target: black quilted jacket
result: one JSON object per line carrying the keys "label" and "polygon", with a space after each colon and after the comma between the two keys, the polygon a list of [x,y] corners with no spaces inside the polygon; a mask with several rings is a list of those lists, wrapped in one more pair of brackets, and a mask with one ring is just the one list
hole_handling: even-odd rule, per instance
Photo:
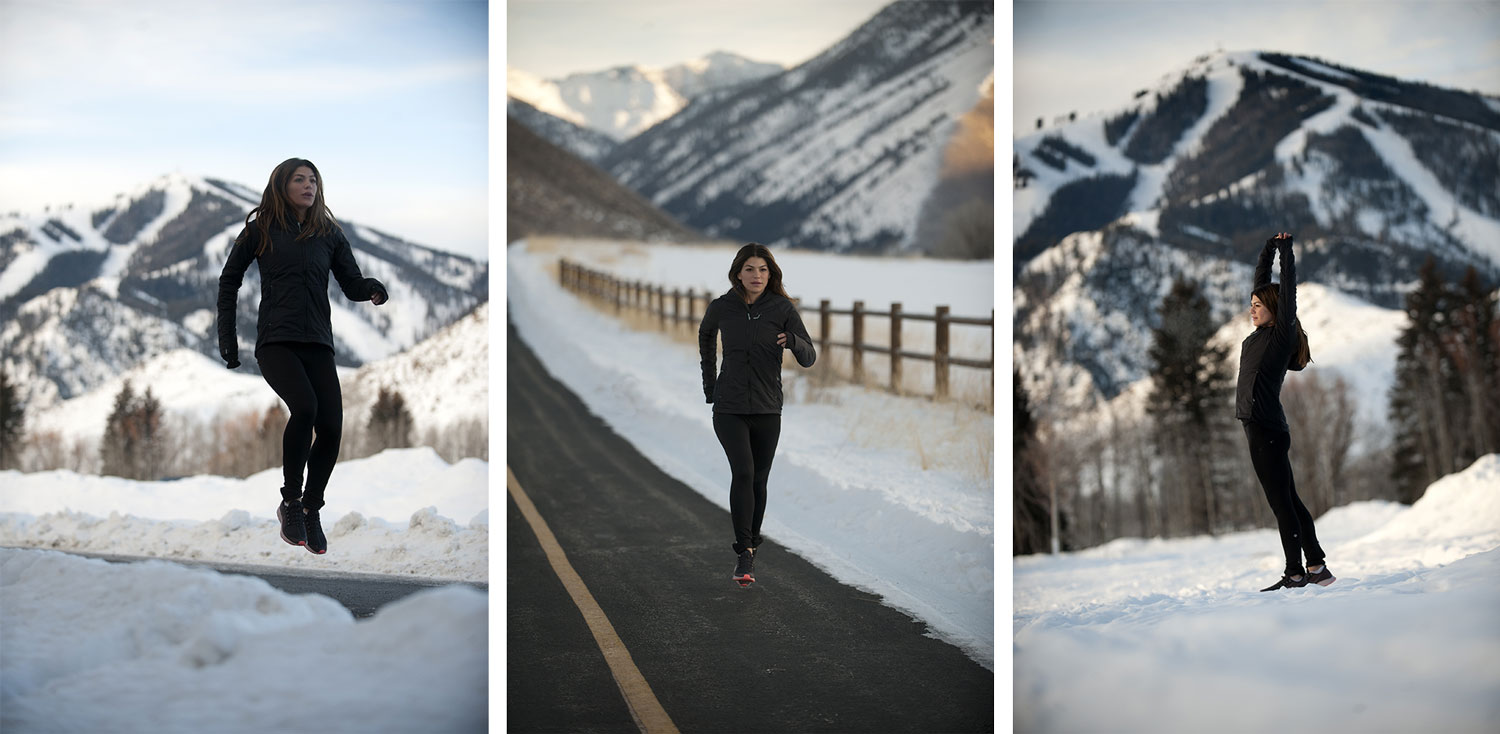
{"label": "black quilted jacket", "polygon": [[[816,358],[815,348],[794,305],[789,299],[768,291],[764,293],[752,304],[747,304],[733,289],[709,304],[699,328],[699,341],[704,393],[707,401],[714,404],[714,412],[734,414],[780,414],[783,402],[781,379],[782,356],[785,349],[790,349],[801,367],[812,367]],[[715,378],[716,335],[722,335],[724,355],[722,369]],[[776,344],[779,332],[787,335],[787,347]]]}

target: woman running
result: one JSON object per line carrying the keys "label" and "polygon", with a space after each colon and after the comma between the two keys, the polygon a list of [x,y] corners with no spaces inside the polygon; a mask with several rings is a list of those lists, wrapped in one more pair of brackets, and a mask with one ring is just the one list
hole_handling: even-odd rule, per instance
{"label": "woman running", "polygon": [[[331,270],[347,299],[381,305],[389,296],[380,281],[363,277],[353,257],[351,247],[324,202],[321,176],[313,162],[292,157],[274,168],[259,206],[251,210],[222,271],[217,302],[219,349],[230,370],[239,366],[236,321],[237,293],[251,260],[258,262],[261,286],[254,354],[265,380],[289,408],[290,416],[283,437],[283,486],[277,512],[282,540],[319,555],[327,552],[327,542],[318,514],[324,503],[324,491],[339,453],[342,421],[341,391],[335,367],[327,279]],[[304,466],[308,477],[303,487]]]}
{"label": "woman running", "polygon": [[[767,498],[767,482],[779,437],[782,404],[781,373],[783,351],[789,348],[802,368],[812,367],[817,355],[799,314],[782,286],[782,273],[767,247],[752,242],[739,250],[728,273],[731,290],[709,304],[698,333],[705,399],[714,405],[713,426],[731,467],[730,507],[735,540],[732,546],[739,558],[732,578],[744,586],[753,582],[754,553],[762,541],[761,530]],[[723,368],[715,379],[716,334],[723,336]]]}
{"label": "woman running", "polygon": [[[1243,341],[1236,394],[1236,417],[1242,422],[1248,439],[1253,467],[1276,519],[1286,562],[1283,578],[1261,592],[1304,586],[1312,582],[1326,587],[1336,579],[1324,565],[1325,555],[1317,540],[1312,517],[1298,496],[1289,459],[1290,433],[1279,397],[1287,370],[1302,370],[1311,359],[1307,336],[1297,319],[1295,266],[1291,233],[1280,233],[1266,242],[1255,269],[1250,315],[1255,331]],[[1279,286],[1270,281],[1272,259],[1279,251],[1281,266],[1281,280]],[[1305,572],[1302,563],[1303,552],[1308,560]]]}

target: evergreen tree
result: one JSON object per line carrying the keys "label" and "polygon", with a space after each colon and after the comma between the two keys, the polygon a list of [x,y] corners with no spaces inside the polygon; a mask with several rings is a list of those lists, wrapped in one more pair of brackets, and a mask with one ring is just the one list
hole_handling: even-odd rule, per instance
{"label": "evergreen tree", "polygon": [[373,453],[388,448],[406,448],[412,445],[413,420],[402,395],[397,390],[381,387],[367,426]]}
{"label": "evergreen tree", "polygon": [[1041,475],[1043,471],[1037,446],[1037,424],[1030,410],[1019,371],[1015,369],[1013,383],[1014,406],[1013,501],[1013,556],[1045,552],[1049,549],[1050,529],[1049,500]]}
{"label": "evergreen tree", "polygon": [[1149,353],[1152,363],[1153,388],[1148,403],[1157,451],[1165,461],[1162,488],[1165,500],[1176,510],[1176,530],[1190,534],[1213,533],[1219,528],[1218,510],[1228,492],[1229,473],[1224,471],[1225,417],[1232,385],[1226,366],[1227,348],[1209,344],[1216,330],[1209,304],[1197,284],[1177,278],[1161,306],[1161,325],[1155,329]]}
{"label": "evergreen tree", "polygon": [[1452,320],[1462,309],[1455,307],[1455,294],[1438,273],[1434,259],[1430,256],[1419,271],[1418,285],[1406,298],[1407,327],[1398,338],[1395,381],[1392,387],[1389,414],[1394,433],[1393,473],[1403,502],[1416,502],[1431,482],[1467,466],[1458,436],[1464,430],[1468,411],[1458,359],[1458,336]]}
{"label": "evergreen tree", "polygon": [[117,395],[107,422],[100,448],[101,473],[130,479],[151,480],[162,478],[166,464],[162,407],[148,386],[144,394],[137,395],[127,379]]}
{"label": "evergreen tree", "polygon": [[24,435],[24,407],[19,400],[16,383],[11,382],[4,366],[0,363],[0,470],[16,468],[19,464],[19,454]]}
{"label": "evergreen tree", "polygon": [[1496,297],[1500,291],[1485,286],[1472,266],[1467,269],[1454,297],[1456,308],[1451,320],[1456,331],[1456,361],[1464,396],[1460,404],[1465,408],[1467,420],[1464,425],[1457,427],[1466,450],[1461,461],[1466,465],[1481,456],[1500,451],[1500,351],[1496,348],[1500,337],[1500,321],[1496,314]]}

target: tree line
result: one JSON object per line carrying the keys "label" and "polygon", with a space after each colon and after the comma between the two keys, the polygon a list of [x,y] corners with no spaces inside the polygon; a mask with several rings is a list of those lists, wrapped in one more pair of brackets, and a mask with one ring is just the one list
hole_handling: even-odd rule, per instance
{"label": "tree line", "polygon": [[[1212,341],[1217,329],[1199,285],[1179,279],[1162,301],[1150,351],[1152,385],[1145,411],[1109,411],[1091,427],[1065,435],[1035,416],[1017,370],[1014,382],[1013,555],[1090,547],[1119,537],[1174,537],[1218,534],[1276,525],[1250,463],[1243,432],[1233,412],[1236,369],[1229,349]],[[1360,431],[1355,422],[1357,398],[1345,380],[1310,370],[1288,376],[1281,397],[1293,438],[1291,456],[1297,491],[1315,518],[1333,507],[1371,498],[1414,503],[1430,483],[1500,449],[1500,323],[1496,316],[1499,293],[1471,268],[1457,285],[1444,282],[1430,259],[1406,299],[1407,325],[1397,340],[1398,354],[1388,413],[1389,435]],[[1318,335],[1311,334],[1315,361]],[[1357,440],[1365,451],[1352,453]]]}
{"label": "tree line", "polygon": [[[208,421],[167,413],[149,387],[139,393],[128,379],[116,395],[101,438],[97,441],[65,436],[54,430],[28,430],[25,407],[19,399],[17,386],[0,365],[0,470],[40,471],[62,469],[140,480],[155,480],[202,474],[244,477],[282,464],[282,435],[289,416],[281,403]],[[340,460],[363,458],[392,447],[432,446],[449,463],[469,456],[488,460],[488,426],[480,419],[462,420],[447,426],[418,430],[403,396],[397,389],[382,387],[367,415],[345,414]]]}

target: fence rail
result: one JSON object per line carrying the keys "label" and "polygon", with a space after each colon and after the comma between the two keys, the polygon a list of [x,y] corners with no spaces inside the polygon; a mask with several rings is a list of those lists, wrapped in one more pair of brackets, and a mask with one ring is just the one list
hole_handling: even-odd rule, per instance
{"label": "fence rail", "polygon": [[[987,318],[954,316],[947,305],[938,306],[932,314],[903,312],[900,302],[890,304],[889,310],[866,310],[863,301],[855,301],[850,309],[834,309],[828,299],[822,299],[817,310],[819,333],[816,339],[821,353],[828,354],[831,346],[851,351],[852,382],[863,384],[865,380],[864,355],[871,352],[889,357],[889,389],[896,394],[902,394],[903,360],[918,360],[934,363],[934,398],[950,398],[950,368],[955,366],[990,370],[993,384],[994,358],[994,311]],[[663,331],[681,324],[695,325],[715,295],[709,291],[684,290],[640,281],[627,281],[562,258],[559,275],[561,285],[566,289],[596,298],[619,314],[627,308],[645,312],[656,320]],[[956,357],[950,354],[950,329],[952,325],[988,327],[990,331],[990,357],[986,360]],[[935,327],[934,352],[930,354],[903,349],[901,328],[904,321],[932,322]],[[865,343],[865,324],[867,318],[888,318],[890,328],[890,346]],[[846,342],[831,340],[833,316],[846,316],[852,319],[851,340]],[[992,390],[989,398],[993,407]]]}

